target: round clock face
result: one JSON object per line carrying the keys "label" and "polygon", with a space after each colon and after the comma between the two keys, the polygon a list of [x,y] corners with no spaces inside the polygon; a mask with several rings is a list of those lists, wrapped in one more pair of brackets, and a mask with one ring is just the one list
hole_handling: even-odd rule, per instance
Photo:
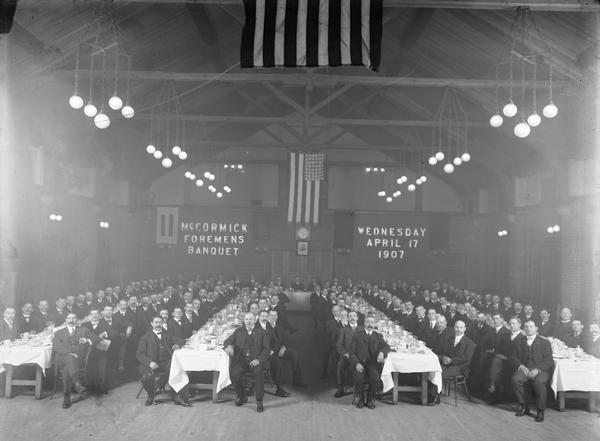
{"label": "round clock face", "polygon": [[308,238],[309,236],[309,230],[305,227],[299,227],[297,231],[297,237],[302,240],[304,240]]}

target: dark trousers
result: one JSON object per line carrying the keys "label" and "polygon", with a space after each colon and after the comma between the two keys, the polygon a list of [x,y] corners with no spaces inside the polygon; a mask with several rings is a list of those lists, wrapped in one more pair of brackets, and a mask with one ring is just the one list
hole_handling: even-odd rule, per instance
{"label": "dark trousers", "polygon": [[69,395],[73,385],[82,381],[83,368],[86,360],[81,356],[77,357],[77,358],[70,354],[64,354],[58,355],[57,353],[56,362],[61,373],[63,381],[63,391],[65,395]]}
{"label": "dark trousers", "polygon": [[367,401],[371,401],[373,400],[380,381],[381,373],[378,365],[374,364],[367,364],[364,368],[362,373],[358,372],[354,367],[354,387],[357,392],[362,393],[363,387],[365,383],[368,383]]}
{"label": "dark trousers", "polygon": [[[143,365],[139,365],[139,371],[141,375],[141,381],[144,388],[147,393],[149,398],[153,399],[157,389],[164,387],[167,381],[170,370],[170,359],[157,362],[158,365],[158,369],[152,370],[149,366]],[[157,374],[161,374],[158,380],[155,378]]]}
{"label": "dark trousers", "polygon": [[350,360],[344,356],[340,356],[340,357],[337,363],[336,376],[336,383],[339,388],[341,388],[345,386],[347,382],[349,369],[351,368]]}
{"label": "dark trousers", "polygon": [[497,354],[491,361],[490,365],[489,374],[489,385],[497,385],[502,375],[506,361],[501,359]]}
{"label": "dark trousers", "polygon": [[274,382],[279,389],[283,382],[283,369],[285,361],[290,361],[292,372],[293,383],[302,383],[302,376],[299,361],[299,357],[296,351],[286,348],[283,357],[278,357],[275,353],[270,360],[270,367]]}
{"label": "dark trousers", "polygon": [[241,398],[246,396],[244,377],[245,372],[250,372],[253,374],[255,391],[255,396],[257,401],[262,401],[264,396],[264,365],[261,363],[254,367],[250,367],[249,363],[245,361],[239,361],[230,367],[230,377],[237,396]]}
{"label": "dark trousers", "polygon": [[100,351],[96,349],[93,349],[88,359],[87,370],[88,386],[94,389],[106,389],[107,381],[107,360],[108,356],[107,352]]}
{"label": "dark trousers", "polygon": [[521,371],[517,370],[511,379],[515,395],[519,404],[527,404],[527,397],[525,387],[527,385],[531,385],[535,395],[537,409],[542,410],[546,409],[547,387],[547,383],[549,379],[549,374],[546,372],[540,372],[532,381]]}

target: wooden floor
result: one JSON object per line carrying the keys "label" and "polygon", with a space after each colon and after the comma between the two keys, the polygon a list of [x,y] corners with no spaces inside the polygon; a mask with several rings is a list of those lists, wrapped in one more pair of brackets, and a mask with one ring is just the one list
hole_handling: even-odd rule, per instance
{"label": "wooden floor", "polygon": [[[193,408],[182,408],[169,402],[151,407],[144,407],[144,398],[134,399],[141,385],[136,382],[126,383],[112,390],[104,397],[91,397],[75,404],[68,410],[62,410],[62,398],[36,400],[30,395],[19,395],[9,400],[0,397],[0,441],[93,440],[144,440],[179,441],[189,439],[203,440],[284,441],[307,440],[358,440],[479,441],[487,439],[531,441],[585,441],[600,440],[600,418],[583,410],[584,403],[572,403],[577,406],[560,413],[552,408],[547,410],[545,423],[537,423],[530,417],[516,418],[511,405],[490,406],[486,404],[469,403],[462,396],[455,408],[453,398],[443,397],[441,406],[428,407],[417,404],[417,394],[406,394],[396,406],[378,402],[376,410],[358,409],[351,406],[351,394],[339,399],[333,398],[333,381],[318,380],[319,364],[318,359],[306,357],[302,367],[311,386],[308,390],[291,390],[292,396],[286,399],[265,395],[265,412],[257,415],[253,398],[248,405],[237,408],[233,406],[233,392],[226,390],[220,394],[222,402],[213,404],[208,393],[203,392],[192,399]],[[312,353],[311,348],[318,347],[308,316],[295,316],[292,321],[301,331],[294,336],[294,344],[303,354]]]}

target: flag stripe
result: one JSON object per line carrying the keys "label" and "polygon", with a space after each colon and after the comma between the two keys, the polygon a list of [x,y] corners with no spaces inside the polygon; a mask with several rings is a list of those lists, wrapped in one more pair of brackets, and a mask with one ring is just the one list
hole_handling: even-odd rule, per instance
{"label": "flag stripe", "polygon": [[362,52],[362,57],[361,64],[366,66],[370,66],[370,57],[369,53],[370,43],[370,0],[362,0],[361,5],[361,15],[362,19],[361,26],[361,38],[362,42],[361,46]]}
{"label": "flag stripe", "polygon": [[329,3],[328,30],[328,47],[329,65],[334,66],[338,66],[342,64],[341,59],[341,50],[340,46],[341,34],[341,0],[330,0]]}
{"label": "flag stripe", "polygon": [[275,49],[276,27],[278,0],[265,0],[264,24],[263,39],[263,67],[275,67]]}
{"label": "flag stripe", "polygon": [[256,0],[256,13],[255,28],[254,37],[253,60],[254,66],[263,66],[263,48],[264,26],[265,0]]}
{"label": "flag stripe", "polygon": [[296,214],[296,222],[300,224],[301,218],[301,211],[303,190],[304,172],[303,168],[304,166],[304,154],[300,153],[298,156],[298,172],[297,181],[298,185],[297,190],[297,198],[296,205],[297,209]]}
{"label": "flag stripe", "polygon": [[299,0],[298,11],[296,41],[297,52],[296,57],[296,62],[298,66],[306,66],[306,32],[307,18],[308,0]]}
{"label": "flag stripe", "polygon": [[316,225],[318,222],[319,215],[320,187],[320,180],[315,180],[314,199],[313,217],[313,221]]}
{"label": "flag stripe", "polygon": [[288,214],[287,219],[290,224],[293,220],[294,202],[295,185],[296,169],[296,153],[290,153],[290,180],[289,187],[288,210]]}
{"label": "flag stripe", "polygon": [[307,179],[306,184],[306,188],[305,207],[305,211],[304,222],[309,224],[310,220],[311,207],[312,185],[312,181]]}
{"label": "flag stripe", "polygon": [[246,20],[243,29],[240,56],[240,63],[241,67],[253,67],[254,39],[254,33],[256,17],[256,10],[253,3],[249,1],[245,1],[245,10]]}
{"label": "flag stripe", "polygon": [[306,27],[306,67],[313,67],[318,66],[318,51],[319,29],[319,0],[308,0],[308,5]]}
{"label": "flag stripe", "polygon": [[382,22],[382,0],[371,0],[370,3],[370,64],[370,68],[375,71],[378,71],[381,59]]}
{"label": "flag stripe", "polygon": [[350,50],[350,0],[341,0],[341,56],[343,65],[351,65]]}
{"label": "flag stripe", "polygon": [[285,12],[284,35],[284,66],[289,67],[296,67],[296,34],[298,14],[298,0],[287,0]]}
{"label": "flag stripe", "polygon": [[361,21],[361,0],[350,0],[350,49],[351,65],[362,65],[362,53],[361,46],[362,48],[361,32],[362,28]]}
{"label": "flag stripe", "polygon": [[328,52],[328,48],[329,36],[328,32],[329,20],[329,2],[325,0],[321,0],[319,6],[318,33],[318,64],[321,66],[327,66],[329,61]]}

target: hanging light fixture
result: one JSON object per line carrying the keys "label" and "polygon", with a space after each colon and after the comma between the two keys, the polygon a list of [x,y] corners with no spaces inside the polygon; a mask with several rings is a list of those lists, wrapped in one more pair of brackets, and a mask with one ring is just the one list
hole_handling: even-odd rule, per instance
{"label": "hanging light fixture", "polygon": [[162,159],[161,163],[164,168],[170,168],[172,165],[172,161],[170,158],[166,157]]}
{"label": "hanging light fixture", "polygon": [[451,163],[446,163],[443,168],[443,171],[447,174],[451,174],[454,172],[455,168],[453,164]]}
{"label": "hanging light fixture", "polygon": [[153,154],[154,158],[159,159],[161,159],[163,156],[162,152],[160,150],[156,150]]}
{"label": "hanging light fixture", "polygon": [[79,94],[79,79],[80,59],[79,46],[77,46],[76,53],[76,58],[75,79],[74,90],[73,94],[69,99],[69,104],[73,109],[77,110],[82,108],[84,104],[83,98]]}

